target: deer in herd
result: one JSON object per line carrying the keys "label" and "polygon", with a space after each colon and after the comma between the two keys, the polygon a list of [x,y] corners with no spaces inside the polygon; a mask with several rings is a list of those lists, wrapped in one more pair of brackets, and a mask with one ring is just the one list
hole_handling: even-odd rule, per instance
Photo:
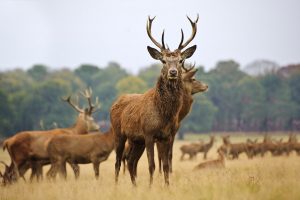
{"label": "deer in herd", "polygon": [[182,145],[180,149],[182,153],[181,158],[182,161],[186,153],[187,155],[188,153],[190,160],[196,157],[197,153],[202,152],[204,153],[204,157],[202,158],[206,159],[207,158],[207,154],[209,150],[210,150],[214,143],[215,139],[215,137],[214,136],[210,136],[210,140],[209,142],[204,144],[205,143],[194,143],[187,145]]}
{"label": "deer in herd", "polygon": [[190,19],[193,29],[192,35],[183,45],[183,30],[182,33],[182,39],[179,46],[174,52],[165,47],[164,40],[164,31],[162,35],[162,45],[151,36],[151,28],[153,19],[149,18],[147,24],[147,32],[150,39],[160,50],[147,46],[148,51],[153,58],[162,62],[163,66],[155,87],[147,91],[143,94],[129,94],[120,96],[112,105],[110,114],[112,127],[115,137],[116,152],[115,175],[115,180],[117,183],[121,164],[122,157],[126,140],[130,141],[132,149],[128,161],[128,167],[132,183],[136,186],[136,165],[146,147],[148,160],[150,177],[150,185],[153,181],[153,174],[155,169],[154,156],[154,142],[162,142],[162,155],[165,184],[169,185],[169,151],[171,147],[170,142],[178,127],[179,112],[183,104],[183,93],[182,68],[184,60],[192,56],[196,49],[196,45],[182,51],[193,39],[196,33],[196,25],[197,19],[194,23]]}
{"label": "deer in herd", "polygon": [[219,158],[217,159],[204,162],[201,163],[197,165],[194,169],[194,170],[205,169],[221,168],[225,168],[225,160],[224,153],[220,150],[218,150]]}
{"label": "deer in herd", "polygon": [[[11,164],[13,167],[17,178],[20,176],[24,178],[25,172],[30,168],[32,169],[31,180],[36,176],[38,180],[42,178],[42,165],[50,164],[49,155],[47,151],[47,146],[52,137],[63,134],[76,135],[86,134],[91,131],[99,130],[99,125],[93,120],[92,114],[97,110],[99,105],[97,97],[95,106],[91,98],[92,92],[91,88],[90,89],[80,93],[88,100],[89,106],[88,108],[82,109],[71,101],[71,96],[63,100],[73,107],[79,114],[75,123],[72,127],[68,128],[62,128],[44,131],[25,131],[18,133],[4,141],[3,148],[8,150],[11,160]],[[71,164],[75,174],[75,178],[79,176],[79,169],[78,165]]]}
{"label": "deer in herd", "polygon": [[234,159],[238,159],[240,154],[244,152],[247,156],[248,158],[252,158],[253,156],[252,152],[253,144],[251,143],[231,143],[229,138],[230,136],[228,135],[226,136],[222,136],[223,141],[223,145],[217,149],[219,150],[217,151],[222,151],[225,155],[229,156],[233,156],[230,158]]}
{"label": "deer in herd", "polygon": [[49,142],[47,149],[51,162],[51,167],[47,174],[48,177],[53,178],[57,175],[57,171],[65,180],[67,175],[66,170],[66,162],[73,164],[86,164],[93,163],[95,174],[97,180],[99,176],[99,167],[100,163],[106,160],[110,154],[114,147],[114,141],[113,132],[110,130],[104,134],[100,132],[92,133],[84,135],[57,135],[52,138]]}

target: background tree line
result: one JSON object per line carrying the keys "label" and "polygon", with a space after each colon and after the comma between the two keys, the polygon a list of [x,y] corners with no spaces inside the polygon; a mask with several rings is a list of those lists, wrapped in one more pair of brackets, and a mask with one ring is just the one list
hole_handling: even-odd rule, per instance
{"label": "background tree line", "polygon": [[[282,130],[291,131],[300,130],[300,65],[293,65],[281,67],[272,62],[266,61],[255,61],[242,70],[237,62],[231,60],[218,62],[213,69],[206,72],[203,67],[198,66],[197,79],[209,84],[209,91],[201,94],[196,94],[194,104],[191,112],[181,125],[180,133],[189,132],[200,133],[214,131],[257,131],[261,132]],[[88,87],[93,88],[93,97],[98,96],[101,103],[101,111],[94,115],[104,129],[108,127],[109,121],[109,111],[112,104],[118,95],[125,93],[141,93],[154,86],[161,69],[160,64],[154,64],[139,71],[137,75],[128,74],[118,63],[112,62],[102,68],[97,66],[85,64],[80,66],[74,70],[65,69],[51,70],[45,65],[35,65],[26,71],[18,69],[0,73],[0,137],[6,137],[19,131],[41,129],[49,129],[57,127],[67,127],[73,124],[77,115],[67,104],[61,101],[61,97],[77,94]],[[82,105],[87,103],[82,99],[78,102]]]}

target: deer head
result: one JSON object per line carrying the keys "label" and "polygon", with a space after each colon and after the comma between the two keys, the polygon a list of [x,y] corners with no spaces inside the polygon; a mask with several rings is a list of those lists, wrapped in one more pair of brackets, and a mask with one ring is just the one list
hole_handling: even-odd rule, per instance
{"label": "deer head", "polygon": [[193,94],[192,95],[197,93],[204,92],[208,90],[208,85],[200,81],[195,79],[195,75],[198,70],[199,69],[193,69],[195,68],[195,64],[189,68],[186,68],[184,65],[182,66],[183,70],[182,79],[184,83],[185,87],[185,88],[189,94]]}
{"label": "deer head", "polygon": [[176,50],[172,51],[168,48],[166,48],[164,41],[164,32],[163,30],[162,37],[162,44],[161,44],[155,40],[152,36],[151,31],[152,23],[155,17],[151,19],[150,17],[148,18],[147,25],[147,33],[152,42],[160,49],[160,51],[156,49],[149,46],[147,48],[152,58],[156,59],[161,61],[163,65],[162,74],[167,80],[173,81],[177,80],[181,78],[182,69],[185,59],[189,58],[192,56],[196,49],[196,45],[190,47],[185,50],[183,50],[194,38],[196,34],[197,30],[197,23],[199,15],[197,18],[194,22],[188,17],[187,17],[190,22],[192,26],[192,34],[190,38],[184,43],[183,44],[184,38],[184,34],[182,28],[181,31],[182,35],[180,44]]}
{"label": "deer head", "polygon": [[5,162],[1,161],[0,162],[0,163],[4,165],[5,167],[4,173],[0,172],[0,177],[2,180],[1,179],[1,184],[5,186],[5,185],[10,184],[16,181],[16,177],[12,166],[11,167],[6,164]]}
{"label": "deer head", "polygon": [[82,109],[77,105],[73,103],[70,95],[68,98],[64,99],[63,100],[67,102],[73,108],[79,113],[78,120],[80,120],[84,122],[87,128],[87,132],[99,130],[99,125],[95,122],[93,116],[92,118],[92,114],[98,110],[99,110],[100,106],[99,101],[97,96],[96,101],[96,102],[94,105],[92,102],[92,92],[91,87],[83,92],[80,92],[80,93],[83,97],[87,99],[89,106],[86,108]]}

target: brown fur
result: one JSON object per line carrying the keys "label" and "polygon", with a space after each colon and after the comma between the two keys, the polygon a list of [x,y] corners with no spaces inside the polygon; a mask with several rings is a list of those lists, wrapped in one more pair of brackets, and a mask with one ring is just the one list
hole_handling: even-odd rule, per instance
{"label": "brown fur", "polygon": [[195,170],[204,169],[221,168],[225,168],[225,160],[223,152],[219,151],[218,150],[219,155],[219,158],[218,159],[209,161],[203,162],[197,165],[194,169]]}
{"label": "brown fur", "polygon": [[[89,109],[81,110],[70,102],[70,97],[66,100],[75,108],[79,110],[77,111],[82,111],[77,118],[76,123],[72,127],[68,128],[55,129],[46,131],[25,131],[18,133],[4,141],[3,148],[4,150],[7,149],[12,161],[11,165],[14,167],[14,172],[16,173],[16,177],[20,176],[24,178],[25,172],[30,168],[32,168],[32,173],[30,179],[32,180],[35,175],[39,181],[42,176],[42,166],[50,163],[49,156],[47,150],[47,145],[51,138],[56,135],[63,134],[85,134],[89,131],[96,129],[99,129],[99,127],[94,121],[91,115],[93,111],[91,103]],[[78,171],[78,166],[71,166],[74,170],[76,178],[78,176],[77,169]]]}
{"label": "brown fur", "polygon": [[218,149],[227,155],[227,157],[231,156],[232,159],[238,159],[240,154],[244,152],[249,157],[247,158],[252,158],[251,150],[252,146],[252,144],[246,143],[231,143],[229,137],[231,136],[223,136],[223,145]]}
{"label": "brown fur", "polygon": [[183,145],[180,149],[182,153],[181,157],[181,161],[182,159],[183,161],[185,154],[188,154],[190,160],[195,158],[197,154],[197,153],[202,152],[204,153],[204,159],[208,158],[207,157],[207,154],[209,150],[210,150],[213,145],[215,138],[214,140],[214,136],[210,136],[210,141],[204,145],[203,142],[197,143],[193,143],[189,145]]}
{"label": "brown fur", "polygon": [[185,155],[186,154],[190,155],[189,156],[190,161],[191,160],[195,158],[197,153],[198,153],[203,144],[204,143],[191,143],[193,144],[183,145],[181,146],[180,149],[182,153],[181,158],[179,159],[183,160]]}
{"label": "brown fur", "polygon": [[95,174],[97,180],[99,176],[99,167],[100,163],[106,160],[110,154],[114,147],[114,140],[112,131],[108,131],[107,133],[103,134],[99,132],[87,134],[88,135],[57,135],[52,138],[49,142],[47,150],[51,161],[51,167],[47,174],[48,177],[55,177],[58,171],[62,176],[62,177],[66,178],[66,170],[65,166],[67,161],[73,164],[84,164],[93,163]]}
{"label": "brown fur", "polygon": [[[184,92],[183,93],[183,105],[179,113],[179,123],[185,118],[189,112],[190,112],[193,101],[193,96],[194,94],[202,92],[207,91],[208,87],[205,83],[203,83],[200,81],[195,80],[194,76],[197,71],[196,70],[192,70],[190,71],[186,71],[183,75]],[[175,135],[173,135],[170,141],[171,142],[170,146],[171,145],[169,153],[169,160],[170,172],[172,172],[172,159],[173,155],[172,154],[173,150],[173,145],[175,137]],[[159,165],[159,172],[161,172],[162,156],[162,151],[161,149],[163,148],[159,142],[157,142],[158,159]],[[178,130],[175,130],[174,133],[176,134]],[[178,128],[179,128],[180,124],[179,124]]]}
{"label": "brown fur", "polygon": [[[179,109],[182,104],[182,83],[180,79],[177,85],[173,83],[169,83],[164,80],[163,77],[160,77],[156,88],[151,89],[144,94],[135,96],[134,101],[129,100],[133,96],[121,96],[113,105],[111,109],[111,120],[115,135],[116,136],[117,154],[121,154],[117,158],[117,171],[119,171],[119,159],[123,153],[124,144],[126,139],[127,138],[133,142],[140,140],[145,140],[148,151],[148,158],[152,160],[154,140],[157,139],[163,139],[171,137],[168,129],[173,128],[177,125],[177,117]],[[154,162],[151,162],[151,169],[150,174],[152,183],[152,176],[154,169]],[[166,133],[164,136],[157,133]],[[134,185],[136,183],[132,180]]]}
{"label": "brown fur", "polygon": [[159,60],[164,64],[155,87],[140,95],[124,95],[118,98],[111,107],[111,121],[116,140],[116,152],[115,179],[117,183],[119,174],[124,147],[127,138],[132,145],[131,153],[128,162],[128,166],[132,183],[136,186],[136,169],[137,163],[143,152],[146,146],[149,167],[150,179],[150,185],[153,181],[153,174],[155,169],[154,154],[154,142],[161,142],[163,149],[161,149],[163,156],[163,166],[165,182],[168,186],[169,182],[169,153],[171,146],[172,137],[178,128],[178,122],[179,112],[183,103],[183,95],[182,68],[185,59],[191,57],[196,49],[195,45],[181,52],[192,40],[196,33],[196,24],[198,19],[194,22],[190,21],[193,28],[192,36],[183,45],[183,37],[179,47],[175,51],[171,51],[165,47],[163,34],[162,39],[162,44],[158,43],[151,35],[151,28],[153,19],[148,18],[147,27],[147,34],[156,46],[160,48],[160,51],[148,46],[147,48],[149,53],[154,59]]}

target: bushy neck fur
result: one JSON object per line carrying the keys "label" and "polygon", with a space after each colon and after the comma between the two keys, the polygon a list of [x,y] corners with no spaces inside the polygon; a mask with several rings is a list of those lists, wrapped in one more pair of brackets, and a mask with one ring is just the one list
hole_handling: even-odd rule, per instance
{"label": "bushy neck fur", "polygon": [[166,79],[162,76],[161,75],[158,79],[156,86],[155,97],[155,104],[157,107],[162,120],[166,121],[164,122],[169,122],[174,119],[174,118],[178,112],[182,105],[183,85],[181,78],[176,79],[178,80],[171,81]]}

